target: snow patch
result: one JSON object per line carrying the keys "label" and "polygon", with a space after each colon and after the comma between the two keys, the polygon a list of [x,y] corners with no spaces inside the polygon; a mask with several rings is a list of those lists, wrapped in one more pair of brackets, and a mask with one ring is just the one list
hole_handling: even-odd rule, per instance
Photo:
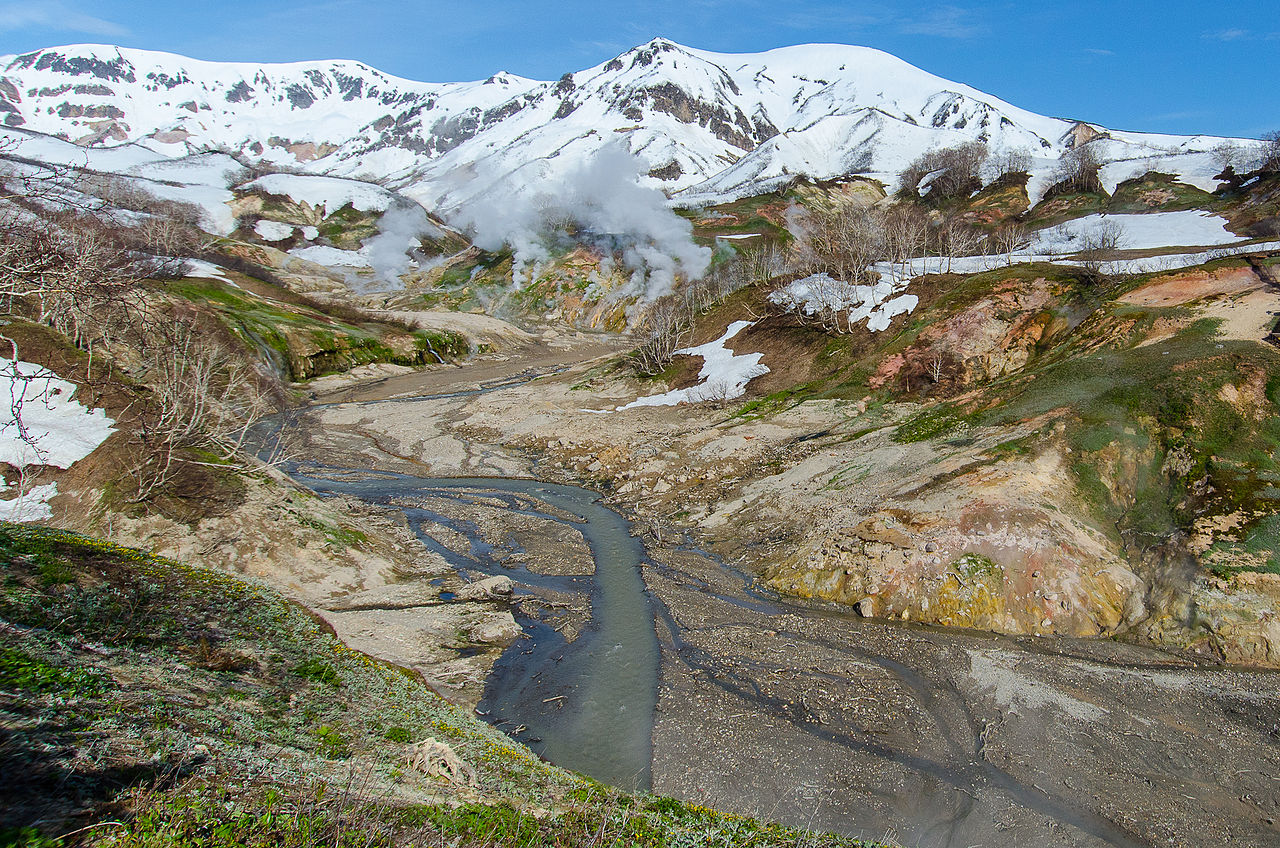
{"label": "snow patch", "polygon": [[1194,210],[1140,214],[1095,214],[1068,221],[1040,232],[1032,248],[1044,254],[1068,254],[1080,251],[1088,240],[1110,226],[1119,232],[1119,249],[1153,249],[1181,246],[1211,246],[1239,242],[1240,237],[1226,229],[1227,219],[1212,214]]}
{"label": "snow patch", "polygon": [[[18,523],[33,522],[52,518],[53,514],[49,502],[57,493],[56,482],[43,485],[35,486],[24,492],[19,489],[12,499],[0,500],[0,520]],[[8,494],[18,487],[0,487],[0,495]]]}
{"label": "snow patch", "polygon": [[72,398],[78,387],[36,364],[0,358],[0,398],[8,398],[7,404],[0,403],[0,461],[17,468],[33,465],[47,465],[65,469],[87,456],[111,435],[115,422],[101,409],[89,410]]}
{"label": "snow patch", "polygon": [[878,332],[888,328],[894,316],[913,313],[918,304],[917,295],[903,294],[892,298],[906,287],[909,278],[886,266],[875,269],[881,273],[880,280],[873,285],[852,284],[836,279],[825,273],[816,274],[797,280],[770,296],[770,301],[792,311],[798,311],[808,315],[815,315],[825,312],[847,312],[849,325],[866,320],[869,331]]}
{"label": "snow patch", "polygon": [[682,403],[694,403],[710,400],[724,400],[741,397],[751,379],[770,372],[770,368],[760,363],[763,353],[737,355],[724,346],[726,342],[754,323],[749,321],[735,321],[720,338],[699,346],[676,350],[677,354],[703,357],[705,362],[699,373],[702,382],[687,388],[673,390],[660,395],[648,396],[618,407],[613,411],[620,411],[637,407],[672,406]]}
{"label": "snow patch", "polygon": [[373,184],[333,177],[285,174],[278,173],[263,176],[241,187],[249,190],[256,189],[273,195],[286,196],[298,203],[305,203],[315,209],[324,208],[326,214],[331,214],[349,204],[358,211],[373,212],[385,212],[390,206],[395,196],[388,190]]}
{"label": "snow patch", "polygon": [[289,254],[326,267],[372,268],[371,260],[361,252],[343,250],[328,246],[317,245],[290,250]]}
{"label": "snow patch", "polygon": [[265,219],[261,219],[254,225],[254,232],[267,241],[278,242],[292,237],[298,228],[294,225]]}
{"label": "snow patch", "polygon": [[239,287],[235,282],[225,275],[224,269],[207,261],[191,258],[184,260],[188,270],[186,278],[216,279],[239,289]]}

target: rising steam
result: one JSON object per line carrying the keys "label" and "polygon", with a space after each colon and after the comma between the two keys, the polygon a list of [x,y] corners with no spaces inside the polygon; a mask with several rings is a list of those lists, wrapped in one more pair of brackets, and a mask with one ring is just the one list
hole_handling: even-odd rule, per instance
{"label": "rising steam", "polygon": [[691,223],[673,213],[661,191],[641,185],[642,161],[619,144],[612,144],[599,151],[588,163],[569,174],[530,185],[522,192],[486,197],[467,203],[454,214],[452,223],[468,230],[477,246],[494,252],[509,244],[513,252],[516,283],[525,282],[538,264],[550,260],[554,248],[575,242],[594,246],[604,254],[608,265],[616,258],[631,272],[630,280],[618,295],[650,301],[672,291],[677,275],[696,279],[706,271],[713,251],[693,243]]}
{"label": "rising steam", "polygon": [[401,276],[413,270],[420,269],[434,263],[420,253],[421,238],[440,238],[445,234],[428,216],[426,212],[419,204],[409,201],[401,201],[392,205],[378,221],[378,234],[366,242],[360,251],[372,268],[379,283],[397,289],[402,287]]}

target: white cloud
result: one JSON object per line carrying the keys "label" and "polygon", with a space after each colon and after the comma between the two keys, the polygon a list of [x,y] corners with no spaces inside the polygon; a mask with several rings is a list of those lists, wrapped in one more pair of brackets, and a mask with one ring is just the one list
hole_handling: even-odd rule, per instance
{"label": "white cloud", "polygon": [[974,13],[970,10],[955,6],[942,6],[917,19],[906,21],[899,26],[901,33],[961,39],[967,39],[981,34],[988,30],[986,26],[974,20]]}
{"label": "white cloud", "polygon": [[77,11],[62,4],[54,2],[36,6],[14,3],[0,5],[0,32],[39,28],[106,36],[120,36],[129,34],[129,30],[120,24]]}
{"label": "white cloud", "polygon": [[1224,41],[1225,42],[1243,40],[1251,37],[1252,33],[1248,30],[1237,28],[1231,28],[1212,32],[1205,33],[1203,38],[1214,40]]}

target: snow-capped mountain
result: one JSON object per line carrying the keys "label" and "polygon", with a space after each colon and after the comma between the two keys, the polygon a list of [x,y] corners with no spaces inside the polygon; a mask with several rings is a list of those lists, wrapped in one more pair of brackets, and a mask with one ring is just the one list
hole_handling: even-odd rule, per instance
{"label": "snow-capped mountain", "polygon": [[648,180],[684,204],[711,202],[770,190],[800,174],[820,179],[864,173],[888,180],[924,150],[972,140],[984,140],[993,151],[1021,150],[1034,156],[1033,194],[1060,155],[1079,141],[1103,135],[1100,151],[1114,182],[1158,158],[1160,168],[1204,184],[1217,170],[1207,152],[1224,139],[1119,132],[1030,113],[962,84],[948,82],[873,48],[811,44],[755,54],[713,54],[658,39],[600,65],[547,82],[500,73],[484,81],[435,84],[398,79],[352,60],[271,65],[212,63],[164,53],[95,45],[60,47],[0,58],[0,107],[5,123],[98,148],[134,144],[174,157],[217,150],[333,176],[375,176],[446,215],[469,201],[567,177],[607,147],[620,145],[640,159]]}

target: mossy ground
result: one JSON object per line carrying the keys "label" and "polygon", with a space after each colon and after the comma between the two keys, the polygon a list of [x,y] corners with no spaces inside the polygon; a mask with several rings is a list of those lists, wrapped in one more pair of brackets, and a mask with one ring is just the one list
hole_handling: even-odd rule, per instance
{"label": "mossy ground", "polygon": [[382,362],[409,365],[437,362],[436,355],[453,360],[467,355],[470,347],[461,335],[440,331],[414,331],[353,315],[337,317],[313,307],[262,297],[217,280],[187,279],[166,283],[166,291],[214,311],[253,356],[268,360],[288,378],[299,380],[344,371],[359,365]]}
{"label": "mossy ground", "polygon": [[[855,846],[857,841],[788,829],[660,798],[627,795],[539,761],[529,751],[435,695],[416,675],[348,649],[307,612],[263,587],[75,534],[0,524],[0,637],[0,845],[218,846],[405,845],[529,846],[630,845]],[[406,764],[407,742],[430,736],[443,740],[478,771],[478,787],[464,788],[411,771]]]}

